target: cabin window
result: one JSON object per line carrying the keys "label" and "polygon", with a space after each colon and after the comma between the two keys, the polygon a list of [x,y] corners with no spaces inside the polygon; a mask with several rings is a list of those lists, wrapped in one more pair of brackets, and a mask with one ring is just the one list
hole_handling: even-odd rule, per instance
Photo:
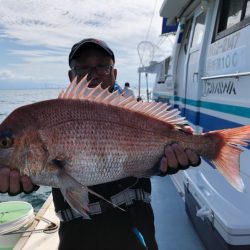
{"label": "cabin window", "polygon": [[248,23],[249,23],[250,11],[250,0],[222,0],[221,2],[219,14],[218,18],[217,29],[215,40],[219,39],[242,28],[243,27]]}
{"label": "cabin window", "polygon": [[241,19],[242,9],[243,0],[234,0],[230,2],[228,14],[227,23],[226,27],[227,29],[240,22]]}
{"label": "cabin window", "polygon": [[228,1],[223,1],[223,3],[221,9],[221,14],[219,26],[219,30],[218,31],[220,32],[231,27],[236,24],[240,22],[241,18],[242,8],[243,4],[243,0],[226,0]]}
{"label": "cabin window", "polygon": [[248,0],[247,3],[246,7],[245,18],[250,17],[250,0]]}
{"label": "cabin window", "polygon": [[189,21],[187,22],[184,34],[184,38],[183,42],[184,46],[184,51],[186,55],[187,53],[189,40],[191,32],[192,24],[193,19],[189,19]]}
{"label": "cabin window", "polygon": [[196,19],[195,27],[194,32],[192,43],[191,47],[194,48],[192,47],[197,47],[201,44],[203,36],[205,25],[204,26],[205,22],[205,18],[206,16],[204,12],[203,13],[199,15]]}

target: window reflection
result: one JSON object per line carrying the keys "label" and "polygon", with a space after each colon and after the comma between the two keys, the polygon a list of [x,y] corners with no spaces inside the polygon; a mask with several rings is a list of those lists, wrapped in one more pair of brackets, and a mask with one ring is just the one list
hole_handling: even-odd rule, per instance
{"label": "window reflection", "polygon": [[228,16],[226,28],[229,28],[238,23],[241,21],[242,8],[243,4],[243,0],[231,0],[229,6]]}
{"label": "window reflection", "polygon": [[248,0],[246,7],[245,18],[250,17],[250,0]]}
{"label": "window reflection", "polygon": [[195,27],[192,43],[191,47],[197,47],[202,41],[204,31],[205,25],[204,27],[205,21],[205,13],[203,12],[202,14],[197,17]]}

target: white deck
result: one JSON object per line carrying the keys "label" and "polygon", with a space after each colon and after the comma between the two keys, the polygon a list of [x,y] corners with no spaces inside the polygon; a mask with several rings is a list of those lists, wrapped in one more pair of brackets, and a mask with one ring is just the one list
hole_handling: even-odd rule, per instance
{"label": "white deck", "polygon": [[[52,250],[57,249],[59,240],[57,231],[49,234],[38,232],[29,233],[25,233],[17,243],[14,249],[15,250],[48,250],[46,249]],[[51,194],[49,197],[42,207],[37,215],[38,220],[35,220],[31,227],[27,229],[27,231],[37,229],[35,230],[41,229],[45,229],[48,224],[45,222],[41,220],[38,218],[42,217],[51,221],[59,225],[59,221],[54,211],[54,206]]]}
{"label": "white deck", "polygon": [[[154,177],[152,180],[153,189],[152,196],[152,204],[155,216],[156,234],[157,241],[159,246],[159,250],[178,250],[182,249],[189,250],[205,250],[194,230],[185,212],[184,203],[182,199],[179,195],[170,178],[168,177]],[[58,243],[58,234],[56,232],[50,234],[38,233],[25,234],[19,241],[14,249],[15,250],[52,250],[57,249]],[[39,212],[38,215],[50,220],[58,224],[59,222],[54,212],[54,207],[51,195]],[[45,228],[48,225],[42,221],[37,221],[28,230]]]}
{"label": "white deck", "polygon": [[158,241],[159,250],[205,250],[205,248],[200,240],[193,227],[185,211],[185,204],[174,185],[169,176],[163,177],[153,177],[152,180],[152,204],[154,211],[155,219],[156,235],[157,243]]}

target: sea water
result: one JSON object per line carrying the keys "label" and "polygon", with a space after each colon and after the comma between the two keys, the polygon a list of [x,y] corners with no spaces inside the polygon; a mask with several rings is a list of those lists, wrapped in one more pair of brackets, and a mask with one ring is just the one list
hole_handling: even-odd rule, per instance
{"label": "sea water", "polygon": [[[50,99],[57,98],[58,95],[61,89],[21,89],[1,90],[0,88],[0,123],[14,110],[18,107],[40,101]],[[10,196],[7,194],[0,194],[0,202],[4,201],[17,200],[21,200],[26,201],[31,203],[36,212],[41,206],[47,198],[51,192],[51,187],[41,186],[38,190],[30,194],[24,194],[24,193],[14,196]]]}

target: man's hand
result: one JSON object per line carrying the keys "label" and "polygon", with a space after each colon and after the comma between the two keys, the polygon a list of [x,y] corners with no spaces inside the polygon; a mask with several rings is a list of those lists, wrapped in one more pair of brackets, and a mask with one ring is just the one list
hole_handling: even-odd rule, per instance
{"label": "man's hand", "polygon": [[[163,175],[170,174],[174,174],[180,170],[184,170],[188,168],[189,166],[193,166],[194,167],[200,165],[201,161],[200,157],[194,152],[192,150],[188,149],[184,150],[181,146],[176,143],[174,144],[165,146],[164,150],[164,154],[160,162],[159,171],[160,169],[160,175],[165,176]],[[182,128],[184,132],[192,134],[193,130],[190,126],[186,126]]]}
{"label": "man's hand", "polygon": [[184,150],[181,146],[177,144],[172,144],[174,145],[167,145],[164,150],[164,155],[161,160],[159,168],[160,168],[161,175],[172,174],[174,174],[180,170],[184,170],[188,168],[190,166],[198,166],[201,162],[200,158],[196,153],[189,149]]}
{"label": "man's hand", "polygon": [[38,189],[38,187],[33,185],[30,178],[27,176],[20,176],[20,172],[16,170],[12,170],[6,166],[0,165],[0,193],[9,193],[9,195],[16,195],[22,192],[29,193]]}

